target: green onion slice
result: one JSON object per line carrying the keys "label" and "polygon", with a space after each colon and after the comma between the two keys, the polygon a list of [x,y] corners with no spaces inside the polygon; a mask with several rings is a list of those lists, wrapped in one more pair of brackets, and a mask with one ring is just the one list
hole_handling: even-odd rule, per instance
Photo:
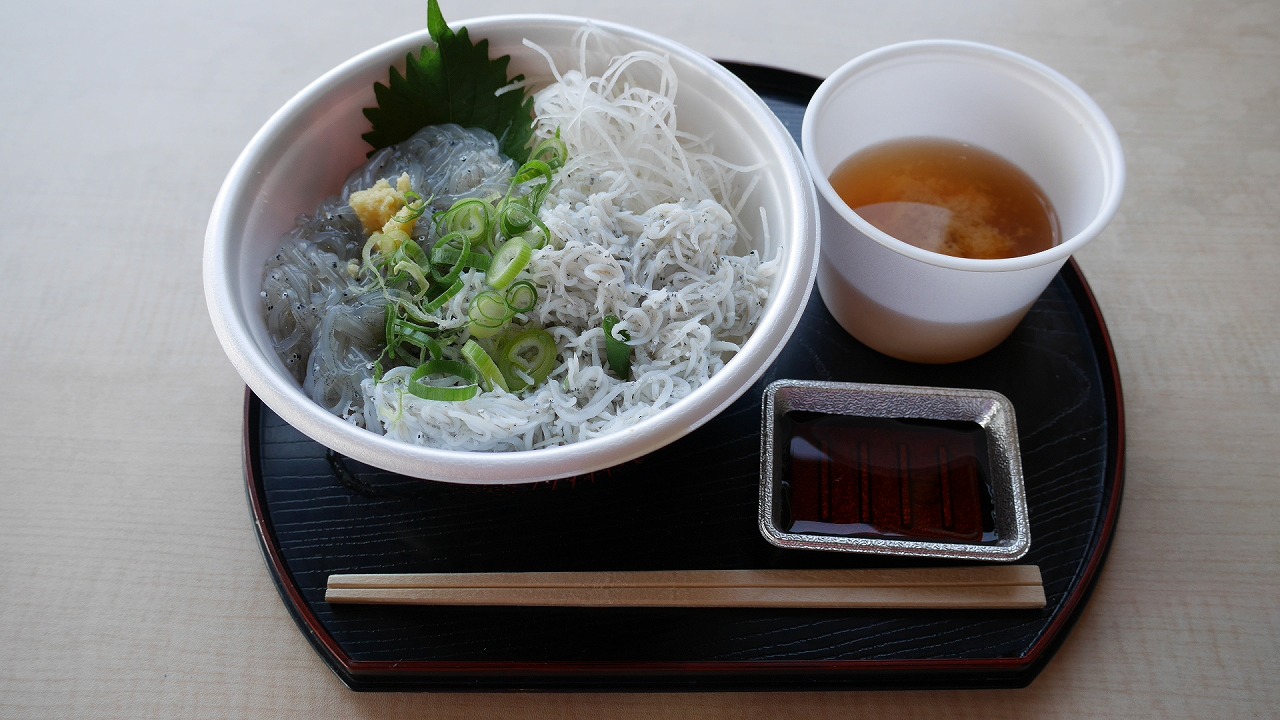
{"label": "green onion slice", "polygon": [[506,326],[511,316],[506,299],[496,291],[489,290],[478,293],[472,300],[468,309],[468,329],[474,337],[483,338],[491,337],[497,334]]}
{"label": "green onion slice", "polygon": [[421,299],[429,287],[429,280],[425,274],[429,269],[429,263],[420,246],[401,231],[393,230],[383,236],[388,237],[397,234],[405,236],[394,251],[384,256],[381,263],[384,269],[389,268],[387,280],[393,285],[402,288],[411,281],[418,284],[419,290],[416,296]]}
{"label": "green onion slice", "polygon": [[504,391],[509,391],[506,380],[491,357],[480,344],[470,339],[462,346],[461,353],[464,358],[478,374],[484,389],[489,390],[500,388]]}
{"label": "green onion slice", "polygon": [[465,268],[487,271],[491,263],[491,256],[482,253],[472,252],[463,255],[457,247],[434,247],[432,253],[432,262],[439,265],[451,266],[460,260]]}
{"label": "green onion slice", "polygon": [[[430,329],[400,316],[395,303],[388,305],[385,315],[386,346],[391,355],[412,363],[421,363],[429,357],[438,358],[443,354],[443,346],[432,334]],[[403,347],[405,344],[418,348],[419,352],[415,354],[405,351]]]}
{"label": "green onion slice", "polygon": [[557,351],[553,337],[545,330],[535,327],[529,327],[508,336],[499,344],[497,362],[512,391],[522,390],[532,385],[541,384],[555,367],[557,360]]}
{"label": "green onion slice", "polygon": [[568,152],[566,143],[560,138],[557,130],[557,135],[552,138],[548,138],[539,143],[530,154],[530,158],[546,163],[553,171],[563,166],[567,159]]}
{"label": "green onion slice", "polygon": [[418,292],[414,294],[416,298],[421,298],[430,290],[431,284],[420,266],[408,260],[402,260],[397,263],[393,269],[393,275],[398,275],[402,273],[409,275],[419,287]]}
{"label": "green onion slice", "polygon": [[401,212],[394,216],[392,220],[400,224],[404,224],[421,217],[427,208],[428,203],[420,194],[411,190],[404,193],[404,206]]}
{"label": "green onion slice", "polygon": [[432,313],[440,309],[463,289],[465,282],[459,277],[448,287],[422,306],[422,311],[426,313]]}
{"label": "green onion slice", "polygon": [[380,286],[383,284],[383,279],[377,269],[373,257],[374,249],[377,245],[379,240],[379,234],[374,232],[366,241],[362,249],[362,267],[366,270],[373,273]]}
{"label": "green onion slice", "polygon": [[403,319],[397,319],[393,327],[396,334],[396,340],[403,343],[408,343],[421,348],[434,349],[433,355],[439,356],[440,345],[432,336],[428,329]]}
{"label": "green onion slice", "polygon": [[[387,233],[376,232],[371,234],[362,249],[362,266],[364,270],[372,274],[380,287],[386,289],[387,285],[381,271],[385,268],[406,257],[413,258],[403,253],[408,253],[410,249],[407,245],[416,246],[405,232],[398,230],[393,230]],[[394,246],[394,250],[387,249]]]}
{"label": "green onion slice", "polygon": [[[415,240],[409,239],[406,234],[406,238],[402,241],[393,257],[406,259],[422,267],[427,267],[429,263],[426,255],[419,244]],[[404,233],[401,231],[391,231],[398,232]]]}
{"label": "green onion slice", "polygon": [[514,313],[526,313],[532,311],[536,305],[538,298],[537,289],[533,282],[526,280],[517,280],[506,289],[505,302],[508,308]]}
{"label": "green onion slice", "polygon": [[438,222],[444,234],[458,232],[467,236],[475,248],[484,247],[490,240],[493,228],[493,208],[490,202],[477,198],[459,200],[439,217]]}
{"label": "green onion slice", "polygon": [[[440,318],[431,314],[431,310],[424,309],[419,300],[409,293],[395,288],[387,288],[383,291],[390,305],[394,305],[402,316],[416,323],[426,326],[434,325],[439,322]],[[445,293],[451,292],[447,289]]]}
{"label": "green onion slice", "polygon": [[519,235],[533,227],[535,216],[521,201],[509,199],[503,202],[498,212],[498,228],[503,236],[509,238]]}
{"label": "green onion slice", "polygon": [[554,171],[549,164],[537,159],[531,159],[519,168],[512,180],[512,189],[522,186],[529,186],[527,205],[530,210],[536,212],[541,206],[550,189],[554,175]]}
{"label": "green onion slice", "polygon": [[401,344],[409,344],[427,351],[430,357],[440,357],[443,352],[443,347],[426,329],[403,320],[398,320],[395,329],[397,342]]}
{"label": "green onion slice", "polygon": [[614,327],[620,321],[617,316],[610,314],[605,317],[603,323],[603,329],[605,337],[606,357],[611,370],[620,378],[625,379],[630,377],[631,353],[631,347],[627,344],[630,339],[630,333],[624,329],[615,336]]}
{"label": "green onion slice", "polygon": [[550,237],[548,228],[543,224],[541,220],[535,220],[536,226],[518,235],[534,250],[543,248],[547,243],[548,238]]}
{"label": "green onion slice", "polygon": [[429,400],[454,401],[468,400],[478,394],[480,378],[475,369],[465,363],[439,358],[428,361],[418,367],[411,376],[408,385],[409,392],[418,397]]}
{"label": "green onion slice", "polygon": [[521,185],[530,183],[541,178],[547,185],[553,180],[553,170],[549,164],[539,159],[530,159],[518,169],[511,182],[513,186]]}
{"label": "green onion slice", "polygon": [[400,318],[398,313],[397,306],[393,303],[389,303],[386,307],[384,316],[385,320],[384,325],[386,344],[389,347],[393,347],[398,344],[398,334],[396,328],[396,323]]}
{"label": "green onion slice", "polygon": [[[471,252],[471,239],[461,232],[450,232],[438,240],[433,249],[433,253],[437,250],[444,248],[452,248],[458,250],[458,257],[451,262],[438,265],[433,264],[433,272],[442,285],[449,286],[459,279],[465,267],[464,260]],[[440,271],[443,266],[448,271]]]}
{"label": "green onion slice", "polygon": [[498,213],[498,231],[506,238],[523,236],[532,249],[538,249],[544,246],[551,235],[549,228],[521,199],[507,198],[501,203]]}
{"label": "green onion slice", "polygon": [[506,241],[495,253],[486,276],[486,280],[490,286],[498,290],[503,290],[513,283],[519,274],[528,264],[532,256],[532,247],[521,237],[513,237]]}

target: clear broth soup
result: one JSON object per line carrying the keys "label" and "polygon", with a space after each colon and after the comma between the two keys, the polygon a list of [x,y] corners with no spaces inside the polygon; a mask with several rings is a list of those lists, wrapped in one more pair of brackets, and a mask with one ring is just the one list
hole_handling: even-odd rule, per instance
{"label": "clear broth soup", "polygon": [[938,138],[913,138],[882,143],[858,152],[840,164],[829,178],[834,188],[849,207],[874,226],[897,239],[930,251],[962,258],[991,259],[1018,257],[1049,249],[1060,241],[1061,230],[1050,200],[1030,176],[1000,155],[966,143]]}

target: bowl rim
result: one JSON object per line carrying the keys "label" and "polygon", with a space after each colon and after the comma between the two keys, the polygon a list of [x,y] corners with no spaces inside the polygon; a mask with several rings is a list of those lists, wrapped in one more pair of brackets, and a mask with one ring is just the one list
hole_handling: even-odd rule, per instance
{"label": "bowl rim", "polygon": [[209,315],[224,352],[250,390],[289,424],[325,447],[369,465],[417,478],[464,484],[492,485],[532,483],[593,472],[631,460],[669,444],[709,421],[744,394],[767,371],[789,338],[812,293],[818,265],[819,200],[798,145],[766,104],[746,83],[706,55],[673,40],[628,25],[570,15],[512,14],[479,17],[450,23],[455,30],[465,27],[475,42],[496,30],[517,33],[539,28],[593,25],[631,43],[643,45],[689,62],[755,112],[749,125],[757,125],[769,142],[766,154],[786,162],[776,162],[785,204],[794,208],[791,221],[775,226],[784,237],[798,236],[805,241],[784,243],[785,269],[774,279],[773,296],[790,299],[768,305],[758,327],[724,367],[690,395],[637,424],[603,436],[559,446],[509,452],[483,452],[440,449],[414,445],[359,428],[334,415],[307,397],[293,380],[286,384],[252,341],[249,320],[237,301],[239,286],[234,273],[225,271],[238,256],[230,236],[253,201],[244,191],[266,151],[276,143],[299,112],[323,100],[325,94],[355,74],[385,73],[387,67],[403,63],[404,55],[432,41],[426,29],[401,35],[354,55],[313,80],[283,104],[259,128],[234,161],[215,198],[204,238],[203,279]]}

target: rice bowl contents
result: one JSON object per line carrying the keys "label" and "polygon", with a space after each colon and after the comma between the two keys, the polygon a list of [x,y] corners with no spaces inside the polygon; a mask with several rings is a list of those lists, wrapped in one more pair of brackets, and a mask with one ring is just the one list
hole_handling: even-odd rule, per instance
{"label": "rice bowl contents", "polygon": [[[278,354],[315,401],[352,423],[406,442],[441,448],[488,451],[525,450],[580,441],[628,427],[687,396],[720,369],[740,349],[761,317],[780,260],[737,251],[744,243],[739,216],[751,191],[751,170],[719,160],[706,140],[681,133],[675,124],[676,73],[662,56],[647,52],[608,55],[609,36],[590,27],[578,36],[579,63],[563,72],[550,63],[556,81],[534,93],[535,139],[564,143],[564,161],[546,186],[537,218],[546,229],[546,244],[531,253],[519,277],[537,289],[538,301],[515,317],[512,328],[543,331],[555,345],[549,372],[526,388],[492,386],[464,400],[429,399],[412,392],[421,367],[401,361],[385,368],[388,313],[398,300],[368,272],[368,256],[396,229],[426,249],[441,241],[431,215],[448,210],[458,199],[489,197],[511,183],[516,164],[499,155],[497,139],[482,130],[431,126],[406,143],[375,153],[334,198],[299,223],[267,266],[263,286],[267,324]],[[460,363],[464,345],[479,346],[492,356],[501,336],[485,337],[469,319],[478,297],[488,292],[485,273],[469,270],[460,272],[457,291],[430,312],[434,327],[454,340],[441,349],[442,359]],[[609,365],[610,343],[624,339],[631,359],[624,377]],[[390,226],[416,204],[424,214],[407,230]],[[449,161],[427,156],[441,147],[467,149]],[[354,193],[358,204],[381,208],[377,214],[351,206]]]}

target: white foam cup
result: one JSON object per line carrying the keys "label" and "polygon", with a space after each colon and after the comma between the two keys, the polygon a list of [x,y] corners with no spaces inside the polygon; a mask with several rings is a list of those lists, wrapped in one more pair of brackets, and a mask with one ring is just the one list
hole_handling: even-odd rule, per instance
{"label": "white foam cup", "polygon": [[[1125,177],[1124,158],[1116,132],[1097,104],[1063,75],[1030,58],[989,45],[955,40],[925,40],[892,45],[863,54],[838,69],[821,84],[808,106],[802,128],[802,148],[821,199],[821,255],[817,285],[822,299],[835,319],[858,340],[882,353],[908,361],[938,363],[963,360],[985,353],[1007,338],[1070,256],[1098,236],[1119,208]],[[892,237],[860,217],[840,197],[828,179],[837,166],[854,154],[873,145],[910,138],[941,138],[971,144],[996,153],[1028,173],[1052,203],[1061,227],[1061,242],[1034,254],[1004,259],[959,258],[929,251]]]}

